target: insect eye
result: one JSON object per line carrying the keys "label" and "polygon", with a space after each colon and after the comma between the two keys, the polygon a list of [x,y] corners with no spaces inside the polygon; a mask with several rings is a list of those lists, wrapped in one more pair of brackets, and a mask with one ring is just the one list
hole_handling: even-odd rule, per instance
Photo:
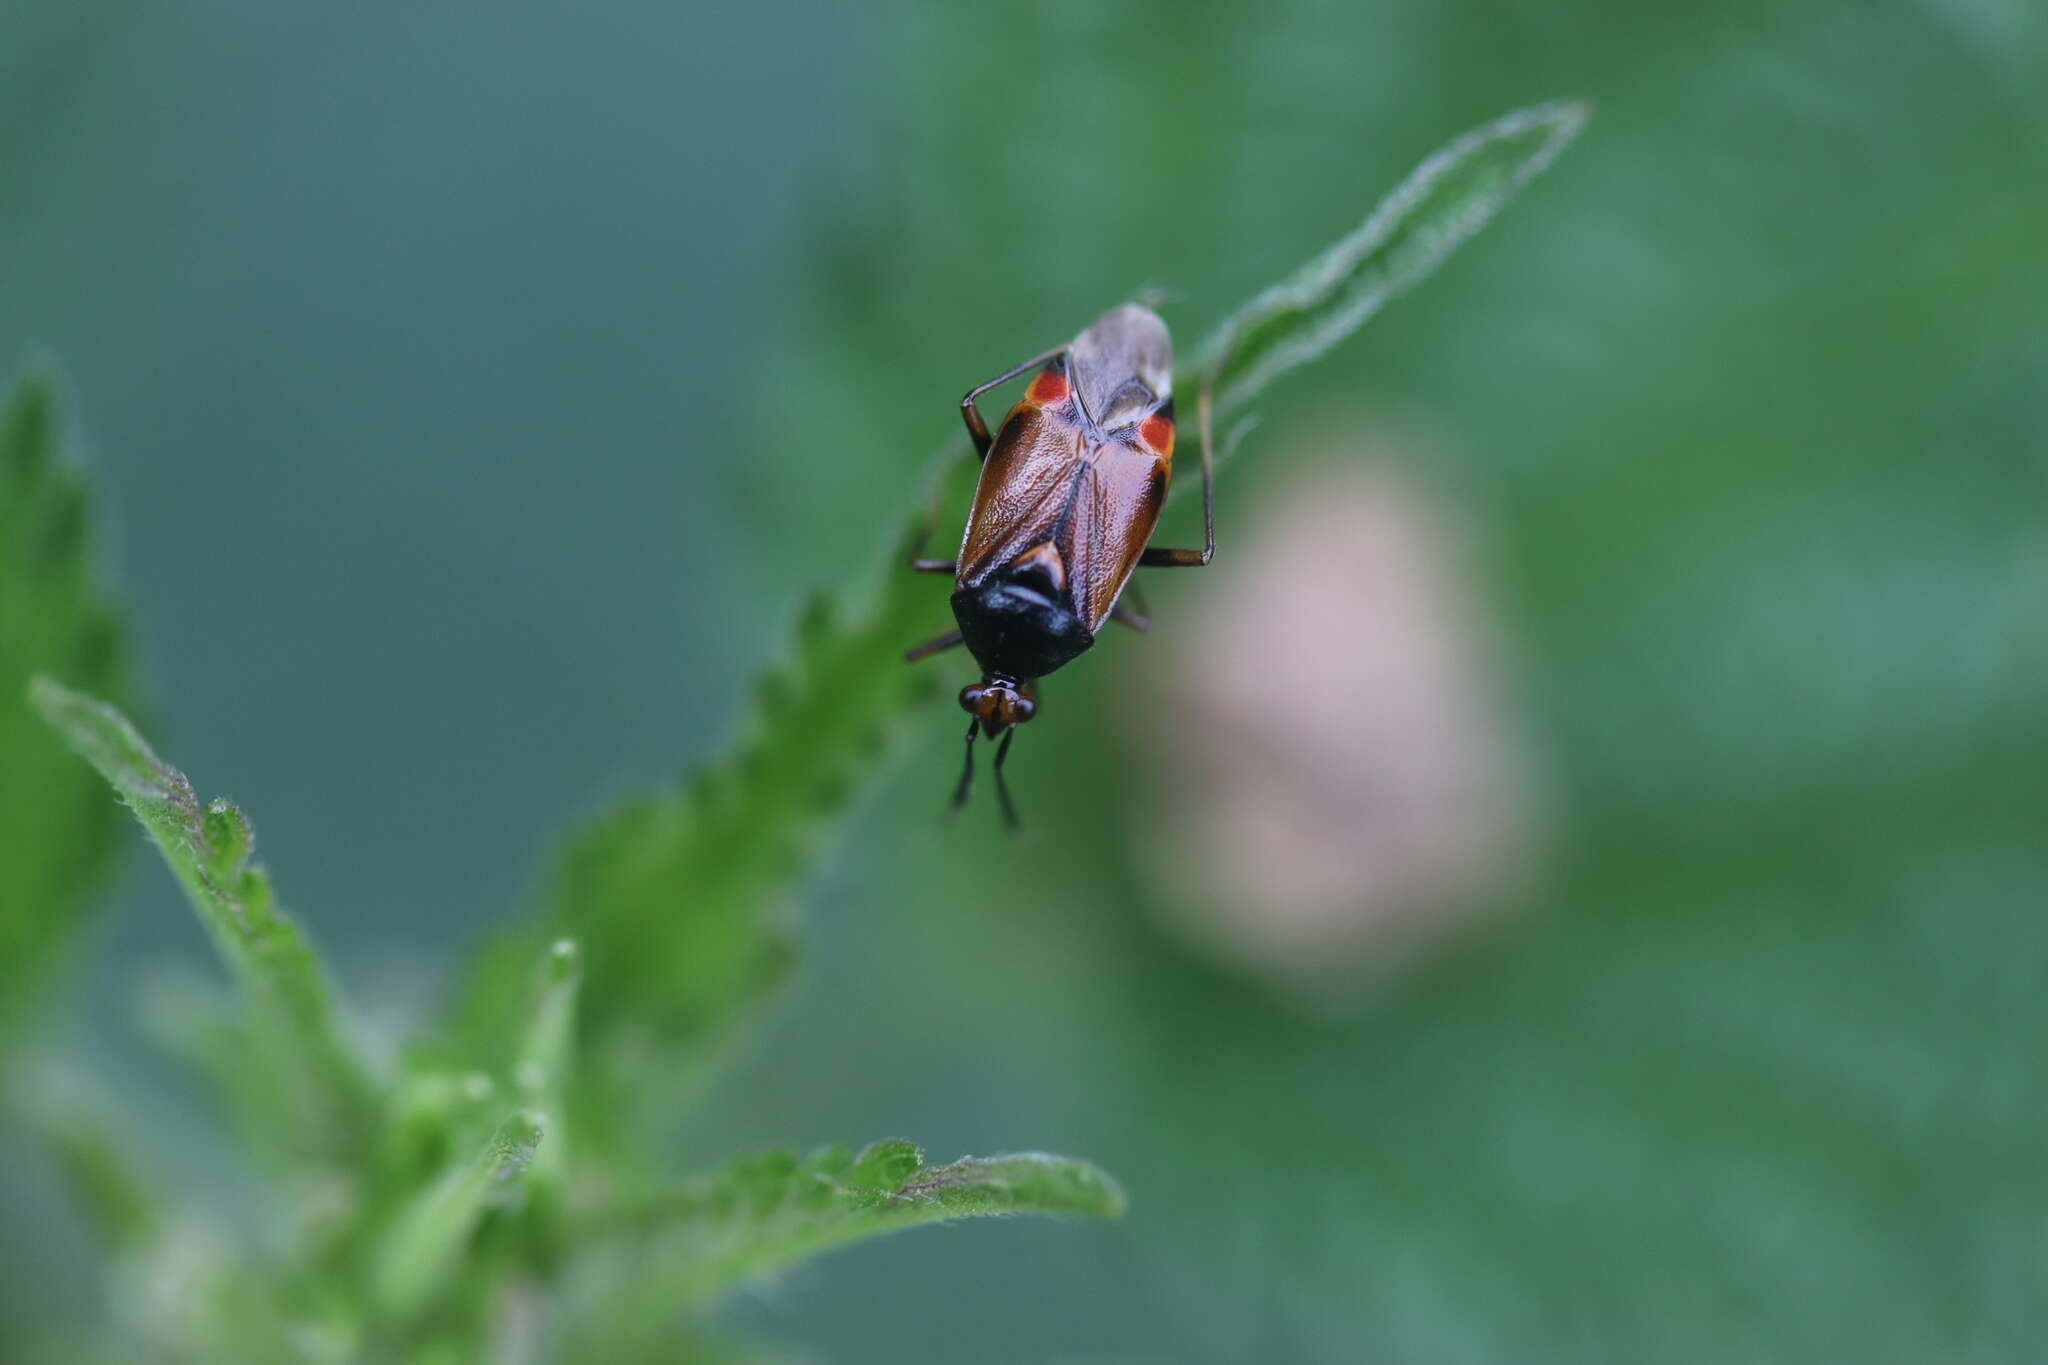
{"label": "insect eye", "polygon": [[1035,715],[1036,706],[1035,701],[1025,697],[1020,697],[1013,703],[1015,718],[1012,724],[1020,724],[1031,719]]}
{"label": "insect eye", "polygon": [[962,689],[959,695],[959,703],[962,709],[971,713],[976,712],[983,695],[984,688],[979,685],[970,684]]}

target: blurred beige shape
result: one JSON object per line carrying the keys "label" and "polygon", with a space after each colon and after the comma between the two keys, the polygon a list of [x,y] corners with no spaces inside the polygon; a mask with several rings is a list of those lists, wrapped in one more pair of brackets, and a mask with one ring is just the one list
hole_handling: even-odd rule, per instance
{"label": "blurred beige shape", "polygon": [[1335,985],[1500,903],[1533,842],[1526,768],[1499,704],[1496,650],[1464,578],[1458,521],[1438,493],[1392,450],[1377,447],[1294,465],[1304,471],[1241,519],[1228,516],[1198,620],[1162,627],[1154,693],[1167,712],[1142,728],[1158,737],[1159,832],[1145,843],[1162,903],[1195,938],[1223,957],[1297,985]]}

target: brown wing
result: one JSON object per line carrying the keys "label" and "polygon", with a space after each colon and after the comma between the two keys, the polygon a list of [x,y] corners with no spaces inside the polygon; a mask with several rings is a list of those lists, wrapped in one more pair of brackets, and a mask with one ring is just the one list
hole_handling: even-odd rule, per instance
{"label": "brown wing", "polygon": [[1139,445],[1112,437],[1090,451],[1068,526],[1054,542],[1066,563],[1075,611],[1094,632],[1108,616],[1154,530],[1171,476],[1169,460]]}
{"label": "brown wing", "polygon": [[1106,619],[1154,528],[1170,477],[1171,419],[1162,411],[1105,438],[1094,436],[1070,389],[1063,357],[1046,366],[1004,422],[985,461],[958,560],[957,586],[975,586],[1003,567],[1028,558],[1044,566],[1052,581],[1066,589],[1075,611],[1092,632]]}
{"label": "brown wing", "polygon": [[1071,397],[1062,356],[1043,369],[1001,425],[981,469],[973,506],[958,555],[957,584],[961,587],[975,586],[1017,555],[1051,538],[1053,527],[1062,516],[1088,442]]}

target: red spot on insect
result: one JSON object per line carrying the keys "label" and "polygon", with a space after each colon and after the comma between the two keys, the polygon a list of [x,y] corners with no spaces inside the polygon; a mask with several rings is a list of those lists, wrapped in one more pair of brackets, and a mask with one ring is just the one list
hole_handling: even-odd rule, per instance
{"label": "red spot on insect", "polygon": [[1031,384],[1028,395],[1031,400],[1041,406],[1050,406],[1064,401],[1069,391],[1068,380],[1064,374],[1049,369],[1040,373]]}
{"label": "red spot on insect", "polygon": [[1170,419],[1161,414],[1155,413],[1144,420],[1140,426],[1140,434],[1145,443],[1164,457],[1172,454],[1174,439],[1174,426]]}

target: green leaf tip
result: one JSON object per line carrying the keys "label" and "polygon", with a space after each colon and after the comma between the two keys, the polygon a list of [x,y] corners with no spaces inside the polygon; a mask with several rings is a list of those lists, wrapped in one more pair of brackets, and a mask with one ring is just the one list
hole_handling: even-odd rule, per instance
{"label": "green leaf tip", "polygon": [[54,386],[46,375],[30,374],[17,382],[0,419],[0,475],[15,483],[32,477],[55,443],[55,405]]}
{"label": "green leaf tip", "polygon": [[188,819],[197,818],[198,807],[190,785],[181,774],[160,760],[126,718],[111,705],[67,688],[45,675],[32,677],[28,693],[31,704],[68,743],[108,781],[146,824],[158,810]]}
{"label": "green leaf tip", "polygon": [[280,1082],[305,1103],[293,1106],[309,1138],[319,1147],[341,1155],[355,1147],[372,1119],[372,1086],[345,1037],[338,1010],[315,952],[294,921],[277,908],[267,873],[250,861],[255,847],[250,822],[230,803],[217,799],[202,809],[186,776],[160,758],[127,719],[114,707],[41,676],[30,681],[29,696],[36,711],[110,784],[138,818],[187,896],[221,955],[240,980],[257,1015],[256,1041]]}
{"label": "green leaf tip", "polygon": [[1018,1212],[1118,1218],[1128,1210],[1128,1197],[1117,1180],[1089,1162],[1028,1151],[983,1158],[964,1158],[951,1164],[920,1170],[898,1190],[898,1198],[934,1201],[947,1210],[947,1216],[987,1216]]}
{"label": "green leaf tip", "polygon": [[825,1147],[802,1159],[787,1151],[770,1151],[736,1161],[714,1177],[698,1181],[651,1209],[629,1259],[645,1271],[633,1297],[657,1304],[703,1301],[846,1244],[910,1227],[959,1219],[1016,1215],[1118,1217],[1128,1207],[1125,1193],[1113,1178],[1089,1162],[1040,1153],[1017,1153],[927,1166],[919,1147],[905,1140],[888,1138],[851,1155],[844,1147]]}
{"label": "green leaf tip", "polygon": [[1592,113],[1589,102],[1560,100],[1514,111],[1468,132],[1429,156],[1374,208],[1362,224],[1284,280],[1261,293],[1221,324],[1200,347],[1197,369],[1215,382],[1218,411],[1228,411],[1252,400],[1280,375],[1317,358],[1350,335],[1390,300],[1415,287],[1485,225],[1511,197],[1555,160],[1583,129]]}
{"label": "green leaf tip", "polygon": [[914,1144],[904,1139],[884,1139],[871,1144],[855,1157],[842,1178],[842,1183],[854,1188],[894,1190],[909,1181],[923,1165],[923,1151]]}
{"label": "green leaf tip", "polygon": [[581,978],[581,953],[575,939],[564,937],[555,940],[549,945],[543,961],[543,983],[550,987],[575,985]]}
{"label": "green leaf tip", "polygon": [[575,940],[564,937],[551,941],[541,953],[525,1024],[514,1063],[514,1079],[526,1103],[558,1131],[554,1139],[543,1148],[532,1175],[536,1185],[554,1185],[565,1168],[567,1145],[561,1132],[566,1122],[568,1080],[574,1056],[576,1006],[581,977],[581,955]]}
{"label": "green leaf tip", "polygon": [[238,882],[245,870],[254,845],[254,834],[250,823],[240,810],[224,799],[217,798],[208,804],[202,820],[202,835],[209,870],[217,882],[226,885]]}
{"label": "green leaf tip", "polygon": [[30,684],[30,701],[81,757],[102,774],[155,840],[229,960],[244,968],[253,964],[252,954],[277,945],[264,942],[268,925],[258,912],[269,910],[268,880],[246,868],[254,841],[249,823],[231,803],[217,799],[202,811],[188,778],[160,758],[131,724],[116,708],[38,675]]}
{"label": "green leaf tip", "polygon": [[504,1120],[494,1134],[486,1151],[491,1180],[501,1183],[520,1175],[526,1170],[545,1134],[546,1124],[542,1115],[532,1110],[522,1110]]}

